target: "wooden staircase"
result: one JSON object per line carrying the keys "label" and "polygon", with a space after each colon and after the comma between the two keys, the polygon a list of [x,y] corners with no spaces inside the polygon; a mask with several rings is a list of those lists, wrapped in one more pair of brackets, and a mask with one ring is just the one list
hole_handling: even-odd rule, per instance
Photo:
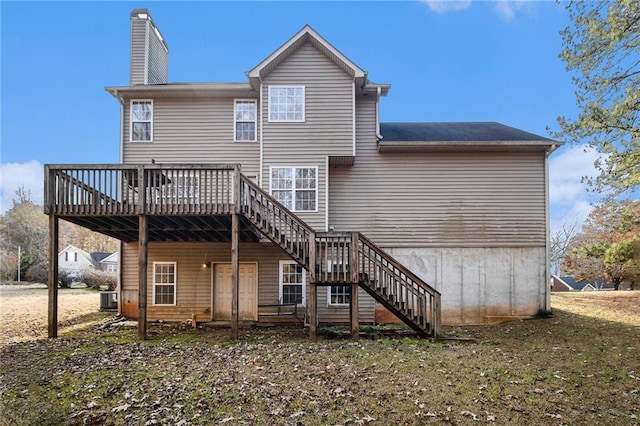
{"label": "wooden staircase", "polygon": [[281,247],[298,263],[309,271],[310,282],[315,285],[343,285],[356,283],[382,305],[422,336],[436,338],[440,335],[441,322],[440,318],[441,294],[418,277],[363,235],[357,232],[341,233],[317,232],[262,189],[243,175],[240,175],[239,195],[241,214],[256,227],[262,235]]}

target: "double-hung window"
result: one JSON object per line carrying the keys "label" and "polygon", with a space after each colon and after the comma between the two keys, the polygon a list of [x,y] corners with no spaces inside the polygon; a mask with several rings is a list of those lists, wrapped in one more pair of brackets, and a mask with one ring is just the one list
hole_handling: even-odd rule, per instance
{"label": "double-hung window", "polygon": [[234,141],[249,141],[253,142],[256,141],[256,126],[257,109],[255,100],[235,100],[234,105]]}
{"label": "double-hung window", "polygon": [[153,141],[153,102],[150,100],[132,100],[130,108],[130,141]]}
{"label": "double-hung window", "polygon": [[176,262],[153,262],[153,305],[176,305],[176,289],[177,267]]}
{"label": "double-hung window", "polygon": [[269,112],[268,116],[270,122],[305,122],[305,86],[269,86]]}
{"label": "double-hung window", "polygon": [[286,207],[294,212],[309,211],[317,211],[317,167],[271,167],[271,195]]}
{"label": "double-hung window", "polygon": [[280,261],[279,276],[279,294],[281,303],[295,303],[301,306],[305,306],[306,302],[306,273],[305,269],[294,261]]}

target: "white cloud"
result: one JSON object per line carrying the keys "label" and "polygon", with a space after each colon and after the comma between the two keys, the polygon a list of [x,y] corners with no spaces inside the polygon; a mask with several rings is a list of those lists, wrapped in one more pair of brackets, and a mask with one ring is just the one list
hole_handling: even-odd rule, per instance
{"label": "white cloud", "polygon": [[499,16],[506,21],[512,21],[516,18],[516,14],[520,12],[528,13],[532,11],[533,3],[532,1],[520,0],[501,0],[495,2],[493,6],[494,9]]}
{"label": "white cloud", "polygon": [[43,198],[43,165],[35,160],[22,163],[6,163],[0,165],[0,213],[3,214],[13,205],[13,199],[15,198],[16,190],[22,186],[30,192],[31,198],[36,204],[42,204]]}
{"label": "white cloud", "polygon": [[471,1],[445,0],[435,1],[437,0],[424,0],[424,3],[433,11],[437,13],[441,13],[456,12],[463,10],[467,8],[471,5]]}
{"label": "white cloud", "polygon": [[571,146],[552,156],[549,161],[549,196],[551,207],[551,229],[557,229],[565,223],[570,224],[577,223],[580,227],[592,209],[591,203],[597,201],[597,197],[587,191],[587,184],[582,182],[583,177],[595,177],[599,173],[593,163],[599,158],[603,157],[595,149],[584,146]]}

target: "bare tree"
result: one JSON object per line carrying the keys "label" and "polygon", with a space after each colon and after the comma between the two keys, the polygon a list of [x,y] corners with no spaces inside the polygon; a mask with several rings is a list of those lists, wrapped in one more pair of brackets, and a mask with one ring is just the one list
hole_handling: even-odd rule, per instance
{"label": "bare tree", "polygon": [[578,222],[574,221],[572,224],[565,222],[563,224],[560,228],[552,231],[550,237],[550,254],[551,270],[553,274],[558,275],[562,274],[562,264],[569,248],[571,246],[579,232]]}

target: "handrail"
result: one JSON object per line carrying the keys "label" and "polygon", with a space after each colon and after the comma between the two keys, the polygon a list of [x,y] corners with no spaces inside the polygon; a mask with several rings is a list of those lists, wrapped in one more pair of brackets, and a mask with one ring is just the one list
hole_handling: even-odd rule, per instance
{"label": "handrail", "polygon": [[315,231],[307,224],[269,194],[241,173],[240,178],[240,193],[242,213],[259,229],[261,233],[284,249],[300,264],[308,269],[310,261],[311,244],[315,244]]}
{"label": "handrail", "polygon": [[437,338],[441,332],[440,306],[441,294],[422,280],[387,253],[363,235],[358,234],[359,269],[361,280],[361,285],[389,308],[397,314],[404,316],[410,320],[407,324]]}

